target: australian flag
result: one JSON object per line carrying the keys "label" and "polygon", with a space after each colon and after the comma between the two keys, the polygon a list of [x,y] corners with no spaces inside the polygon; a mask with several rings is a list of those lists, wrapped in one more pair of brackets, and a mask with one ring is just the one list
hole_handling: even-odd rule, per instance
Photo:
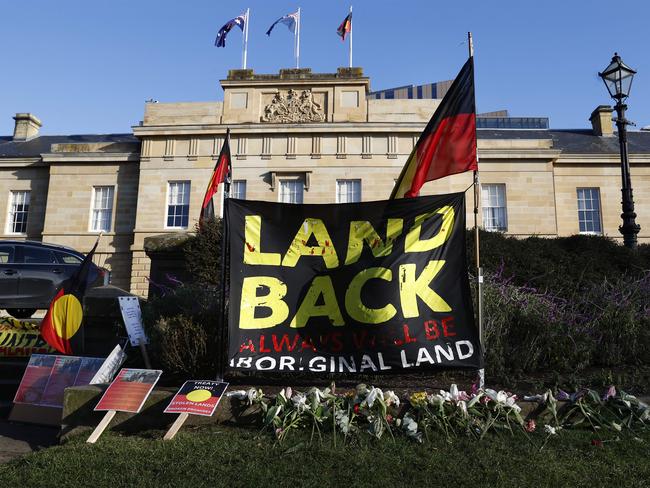
{"label": "australian flag", "polygon": [[296,26],[299,21],[299,11],[288,14],[280,18],[273,23],[267,31],[266,34],[269,37],[274,27],[279,23],[285,24],[291,32],[295,34],[296,30]]}
{"label": "australian flag", "polygon": [[242,13],[242,14],[230,20],[221,28],[217,34],[215,41],[215,47],[225,47],[225,41],[227,35],[234,26],[238,26],[243,32],[245,25],[247,21],[247,17],[246,13]]}

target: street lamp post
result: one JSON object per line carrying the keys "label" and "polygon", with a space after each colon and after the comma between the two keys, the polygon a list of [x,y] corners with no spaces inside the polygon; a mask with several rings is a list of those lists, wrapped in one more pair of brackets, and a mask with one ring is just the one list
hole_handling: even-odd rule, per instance
{"label": "street lamp post", "polygon": [[624,246],[635,250],[637,246],[637,236],[641,227],[635,222],[636,214],[634,208],[633,191],[631,182],[627,143],[627,126],[632,124],[624,117],[627,106],[624,102],[628,98],[635,71],[623,63],[619,55],[616,52],[610,63],[603,72],[598,73],[603,80],[611,97],[616,101],[615,108],[617,115],[616,123],[618,131],[621,161],[622,187],[622,216],[623,224],[618,228],[624,239]]}

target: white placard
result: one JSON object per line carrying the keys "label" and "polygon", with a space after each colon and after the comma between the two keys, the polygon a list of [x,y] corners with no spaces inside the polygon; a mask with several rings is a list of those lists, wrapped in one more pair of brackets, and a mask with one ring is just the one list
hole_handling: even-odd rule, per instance
{"label": "white placard", "polygon": [[144,331],[140,306],[138,297],[123,296],[118,298],[123,319],[126,327],[130,342],[132,346],[137,346],[141,344],[148,344],[149,342]]}
{"label": "white placard", "polygon": [[108,356],[100,368],[91,380],[89,384],[94,385],[94,384],[111,383],[119,369],[126,359],[126,355],[119,343]]}

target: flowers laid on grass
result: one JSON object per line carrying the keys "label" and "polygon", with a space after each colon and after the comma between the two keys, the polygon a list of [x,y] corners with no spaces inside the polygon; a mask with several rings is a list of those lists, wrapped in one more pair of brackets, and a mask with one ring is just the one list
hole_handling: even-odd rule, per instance
{"label": "flowers laid on grass", "polygon": [[490,389],[474,389],[469,393],[461,390],[453,383],[449,389],[431,393],[420,391],[412,393],[405,403],[393,392],[361,384],[353,390],[338,393],[333,386],[323,389],[313,387],[303,392],[284,387],[275,397],[267,396],[259,389],[232,391],[228,396],[246,405],[259,407],[260,420],[264,428],[274,433],[280,442],[297,429],[311,431],[312,438],[326,432],[334,433],[334,443],[341,434],[345,443],[351,436],[368,435],[378,439],[387,434],[391,436],[400,434],[420,443],[434,435],[444,435],[448,440],[462,435],[480,439],[490,432],[512,434],[519,432],[529,435],[534,432],[542,432],[545,436],[544,446],[550,437],[558,435],[562,429],[586,427],[596,432],[608,429],[619,432],[625,429],[631,430],[650,425],[650,407],[631,395],[611,387],[602,395],[592,390],[581,390],[572,394],[561,391],[556,396],[550,391],[524,399],[538,403],[525,420],[516,394]]}

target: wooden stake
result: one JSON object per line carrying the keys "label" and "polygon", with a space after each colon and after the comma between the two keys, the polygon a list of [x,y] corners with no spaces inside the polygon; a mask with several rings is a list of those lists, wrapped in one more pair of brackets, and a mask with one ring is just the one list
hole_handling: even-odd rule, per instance
{"label": "wooden stake", "polygon": [[189,413],[185,412],[179,415],[165,435],[163,439],[166,440],[171,440],[176,434],[178,432],[189,416]]}
{"label": "wooden stake", "polygon": [[105,415],[89,437],[86,443],[95,443],[104,431],[108,426],[110,422],[116,414],[116,410],[108,410]]}
{"label": "wooden stake", "polygon": [[147,369],[152,369],[152,368],[145,344],[144,339],[141,338],[139,342],[140,349]]}

